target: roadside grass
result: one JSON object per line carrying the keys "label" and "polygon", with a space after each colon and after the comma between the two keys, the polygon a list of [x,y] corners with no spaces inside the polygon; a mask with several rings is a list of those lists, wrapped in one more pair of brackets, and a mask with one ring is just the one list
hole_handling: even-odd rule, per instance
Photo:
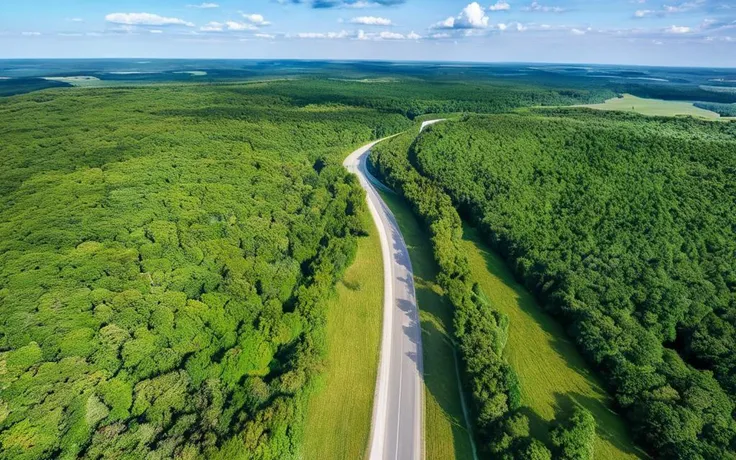
{"label": "roadside grass", "polygon": [[355,261],[336,288],[337,292],[328,305],[326,338],[328,346],[327,356],[322,376],[308,402],[305,427],[303,450],[305,459],[326,460],[360,459],[365,457],[369,440],[372,417],[374,391],[376,382],[383,313],[383,263],[379,236],[369,213],[365,212],[363,217],[365,228],[369,228],[369,236],[360,239]]}
{"label": "roadside grass", "polygon": [[667,116],[688,115],[699,118],[718,119],[719,115],[717,113],[695,107],[692,103],[680,101],[670,101],[640,98],[629,94],[624,94],[622,98],[616,98],[610,99],[601,104],[580,105],[576,107],[583,107],[601,110],[628,112],[633,112],[653,116]]}
{"label": "roadside grass", "polygon": [[460,389],[456,374],[454,348],[452,342],[452,307],[444,298],[441,290],[435,281],[438,271],[433,255],[431,243],[427,234],[416,219],[409,205],[401,198],[395,195],[382,193],[382,197],[396,218],[410,254],[414,276],[417,301],[420,312],[425,378],[425,429],[424,433],[426,457],[428,460],[441,459],[473,459],[472,446],[463,414]]}
{"label": "roadside grass", "polygon": [[644,452],[635,447],[622,418],[611,410],[612,402],[597,377],[591,373],[582,357],[568,339],[563,328],[549,315],[543,311],[529,292],[517,282],[500,257],[486,246],[474,228],[466,226],[464,230],[464,243],[474,279],[479,282],[494,307],[508,315],[510,320],[510,328],[506,354],[520,381],[524,409],[529,417],[531,433],[546,443],[549,439],[548,432],[549,422],[570,409],[573,404],[579,404],[590,410],[596,420],[598,438],[595,445],[595,459],[616,459],[646,457]]}

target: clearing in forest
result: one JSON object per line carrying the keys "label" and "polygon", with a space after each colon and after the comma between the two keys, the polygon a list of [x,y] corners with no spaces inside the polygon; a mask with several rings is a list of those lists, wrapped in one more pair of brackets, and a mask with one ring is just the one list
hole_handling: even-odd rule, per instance
{"label": "clearing in forest", "polygon": [[577,106],[601,110],[628,112],[633,112],[653,116],[668,116],[689,115],[697,118],[718,119],[720,115],[711,111],[695,107],[692,102],[674,101],[669,101],[654,99],[641,98],[628,94],[624,94],[623,97],[610,99],[601,104],[594,104]]}
{"label": "clearing in forest", "polygon": [[523,409],[529,417],[531,433],[541,440],[548,441],[549,422],[566,412],[575,404],[582,405],[592,413],[596,421],[598,438],[595,445],[595,459],[618,459],[644,457],[644,453],[634,445],[622,418],[611,410],[612,401],[597,378],[591,372],[571,341],[567,339],[564,329],[549,315],[542,310],[533,297],[523,286],[517,283],[501,258],[484,244],[475,230],[466,226],[464,230],[464,243],[473,277],[481,286],[495,308],[509,316],[510,322],[508,343],[505,349],[509,362],[518,375],[521,386]]}

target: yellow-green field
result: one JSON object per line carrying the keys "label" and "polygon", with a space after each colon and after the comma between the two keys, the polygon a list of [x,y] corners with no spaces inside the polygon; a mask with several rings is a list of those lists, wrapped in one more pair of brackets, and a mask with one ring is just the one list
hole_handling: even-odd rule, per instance
{"label": "yellow-green field", "polygon": [[545,313],[526,289],[516,282],[501,258],[483,244],[474,229],[465,227],[464,241],[473,276],[481,285],[494,307],[508,315],[510,319],[510,329],[506,353],[510,363],[519,376],[522,392],[522,403],[529,417],[532,434],[543,440],[547,441],[549,423],[559,411],[566,411],[575,403],[582,405],[592,412],[596,420],[598,438],[595,445],[595,459],[618,459],[644,457],[644,453],[634,446],[623,420],[610,409],[611,401],[596,376],[591,373],[582,357],[567,338],[564,330],[552,317]]}
{"label": "yellow-green field", "polygon": [[425,437],[426,459],[431,460],[473,459],[472,445],[463,414],[460,389],[456,373],[454,348],[452,342],[452,306],[447,303],[435,281],[438,271],[432,252],[431,242],[405,201],[395,195],[381,194],[397,220],[410,254],[414,276],[418,307],[420,311],[425,378]]}
{"label": "yellow-green field", "polygon": [[718,119],[719,115],[717,113],[695,107],[692,103],[679,101],[670,101],[640,98],[626,93],[623,97],[610,99],[601,104],[594,104],[578,106],[601,110],[629,112],[634,112],[646,115],[657,116],[670,116],[687,115],[699,118]]}
{"label": "yellow-green field", "polygon": [[308,460],[328,460],[359,459],[365,457],[370,431],[374,391],[376,382],[383,309],[383,275],[381,250],[379,237],[369,215],[365,213],[365,226],[370,229],[370,236],[360,239],[356,259],[337,287],[337,294],[328,305],[327,330],[328,352],[322,379],[315,393],[309,400],[304,437],[304,458]]}

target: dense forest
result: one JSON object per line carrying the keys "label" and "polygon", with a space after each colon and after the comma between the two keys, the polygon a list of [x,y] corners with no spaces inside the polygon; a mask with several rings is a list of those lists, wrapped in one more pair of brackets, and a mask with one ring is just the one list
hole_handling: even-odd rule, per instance
{"label": "dense forest", "polygon": [[178,88],[121,90],[75,90],[39,93],[0,101],[3,170],[0,191],[0,458],[193,458],[290,458],[298,451],[298,429],[306,383],[317,370],[324,343],[322,301],[353,256],[364,199],[358,184],[339,164],[345,151],[384,132],[395,132],[411,125],[405,117],[334,105],[297,107],[275,97],[248,95],[234,88]]}
{"label": "dense forest", "polygon": [[[475,116],[435,126],[414,143],[376,158],[377,167],[387,178],[405,176],[394,165],[417,176],[416,180],[447,192],[460,213],[479,227],[489,242],[505,257],[517,275],[562,322],[585,356],[601,373],[632,426],[635,436],[655,457],[671,459],[736,458],[736,425],[733,416],[736,399],[736,257],[736,181],[736,124],[565,109],[539,110],[515,114]],[[580,434],[588,430],[585,416],[575,416]],[[567,439],[566,435],[552,433],[555,442]]]}
{"label": "dense forest", "polygon": [[[307,79],[239,84],[149,86],[134,88],[59,88],[1,99],[0,197],[0,458],[298,458],[304,402],[324,354],[324,301],[354,255],[356,238],[363,233],[358,217],[364,207],[364,196],[355,179],[343,170],[340,160],[356,145],[413,127],[410,117],[432,110],[473,110],[496,112],[518,105],[545,105],[598,101],[609,97],[607,92],[478,86],[463,82],[425,92],[406,82],[375,84]],[[457,293],[469,303],[465,321],[469,336],[482,343],[489,328],[502,328],[503,318],[485,314],[482,294],[464,290]],[[478,370],[491,366],[505,376],[503,385],[513,389],[513,375],[502,360],[478,355]],[[504,342],[499,334],[494,351]]]}
{"label": "dense forest", "polygon": [[[372,166],[385,181],[408,200],[417,216],[423,220],[430,233],[433,254],[440,270],[438,281],[454,308],[453,317],[454,337],[463,365],[464,384],[470,397],[474,431],[483,458],[526,459],[546,460],[551,458],[550,449],[530,435],[528,417],[522,412],[519,383],[515,373],[504,356],[508,335],[509,318],[493,308],[484,292],[471,276],[467,258],[461,247],[462,225],[460,217],[447,194],[438,186],[417,172],[406,155],[415,138],[415,133],[406,133],[377,145],[370,157]],[[577,435],[563,436],[569,429],[561,425],[559,449],[564,449],[570,439],[580,439]],[[592,438],[582,442],[587,446],[592,446]]]}

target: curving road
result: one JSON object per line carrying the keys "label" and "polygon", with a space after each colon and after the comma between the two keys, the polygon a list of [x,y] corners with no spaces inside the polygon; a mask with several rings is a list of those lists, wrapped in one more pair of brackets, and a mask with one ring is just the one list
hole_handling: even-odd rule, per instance
{"label": "curving road", "polygon": [[[368,171],[367,162],[370,150],[379,141],[375,141],[357,150],[346,158],[344,165],[349,171],[356,174],[367,194],[368,206],[379,233],[383,255],[384,283],[384,313],[380,357],[374,404],[369,453],[369,460],[418,460],[423,458],[424,451],[423,434],[423,399],[424,395],[421,332],[415,293],[413,273],[409,254],[395,218],[377,191],[392,192]],[[427,126],[443,120],[432,120],[421,124],[420,132]]]}
{"label": "curving road", "polygon": [[411,263],[408,251],[395,218],[378,193],[377,189],[390,191],[367,171],[367,158],[376,141],[353,152],[344,162],[344,166],[359,177],[362,187],[366,190],[368,206],[379,233],[384,261],[384,315],[379,366],[374,404],[369,456],[370,460],[407,460],[423,458],[423,372],[421,336]]}

